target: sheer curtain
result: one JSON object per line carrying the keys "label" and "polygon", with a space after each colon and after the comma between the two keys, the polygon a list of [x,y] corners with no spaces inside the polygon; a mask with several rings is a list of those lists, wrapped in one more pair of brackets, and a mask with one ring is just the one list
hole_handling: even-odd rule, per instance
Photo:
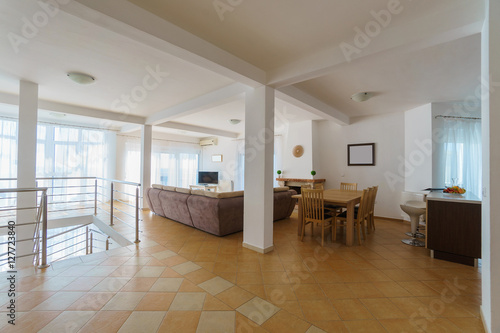
{"label": "sheer curtain", "polygon": [[441,164],[444,168],[444,180],[446,186],[459,185],[477,196],[481,196],[482,178],[481,129],[481,122],[477,120],[445,119],[444,121],[443,144],[441,148],[442,153],[440,154]]}
{"label": "sheer curtain", "polygon": [[[17,120],[0,119],[0,178],[17,178]],[[9,193],[0,193],[0,206],[11,206],[15,205],[15,199],[8,199],[14,196]],[[10,181],[0,181],[0,188],[9,188],[16,187],[17,182],[9,180]]]}
{"label": "sheer curtain", "polygon": [[201,150],[199,144],[194,144],[154,139],[152,150],[152,167],[151,172],[152,176],[151,180],[153,184],[158,184],[188,188],[190,185],[197,184],[197,176],[199,168],[200,154]]}

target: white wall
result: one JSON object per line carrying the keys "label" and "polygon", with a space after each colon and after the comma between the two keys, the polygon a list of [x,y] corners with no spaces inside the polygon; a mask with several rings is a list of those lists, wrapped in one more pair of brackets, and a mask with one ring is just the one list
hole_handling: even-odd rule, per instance
{"label": "white wall", "polygon": [[[241,140],[237,140],[228,138],[218,137],[218,144],[213,146],[208,146],[202,147],[202,154],[200,166],[200,171],[219,171],[219,181],[230,181],[234,182],[236,180],[238,168],[238,146],[245,143]],[[223,155],[223,162],[212,162],[212,155],[217,154]]]}
{"label": "white wall", "polygon": [[[376,116],[355,118],[354,123],[348,126],[341,126],[332,122],[324,121],[318,123],[317,129],[319,133],[319,144],[321,176],[326,178],[326,188],[338,188],[341,182],[357,182],[360,189],[379,184],[379,189],[376,202],[375,214],[378,216],[401,219],[400,194],[404,189],[404,158],[405,154],[404,147],[404,112]],[[347,166],[347,144],[364,143],[370,143],[375,142],[375,166]]]}
{"label": "white wall", "polygon": [[[311,176],[310,172],[314,169],[313,162],[313,121],[303,121],[305,122],[290,123],[288,127],[288,132],[284,136],[283,164],[282,169],[283,173],[282,177],[287,178],[310,178]],[[304,154],[300,157],[296,157],[292,154],[293,148],[297,145],[301,145],[304,149]],[[315,170],[318,172],[316,178],[324,178],[324,175]]]}
{"label": "white wall", "polygon": [[432,186],[432,173],[433,169],[432,160],[432,111],[431,104],[427,104],[405,112],[405,129],[404,133],[405,137],[405,191],[416,192]]}

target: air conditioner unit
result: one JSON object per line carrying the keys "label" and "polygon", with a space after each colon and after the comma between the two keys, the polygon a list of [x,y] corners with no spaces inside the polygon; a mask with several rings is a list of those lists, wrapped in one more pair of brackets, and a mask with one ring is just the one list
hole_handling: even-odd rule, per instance
{"label": "air conditioner unit", "polygon": [[215,138],[212,138],[208,139],[201,139],[200,142],[200,146],[210,146],[217,145],[217,139]]}

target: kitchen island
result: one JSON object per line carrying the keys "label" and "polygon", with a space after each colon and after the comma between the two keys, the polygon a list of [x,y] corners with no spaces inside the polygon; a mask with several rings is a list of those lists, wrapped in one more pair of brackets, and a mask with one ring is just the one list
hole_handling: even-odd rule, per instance
{"label": "kitchen island", "polygon": [[477,259],[481,257],[481,199],[470,193],[466,193],[462,195],[437,192],[431,192],[427,197],[427,228],[426,247],[431,250],[431,255],[435,258],[473,266],[477,264]]}

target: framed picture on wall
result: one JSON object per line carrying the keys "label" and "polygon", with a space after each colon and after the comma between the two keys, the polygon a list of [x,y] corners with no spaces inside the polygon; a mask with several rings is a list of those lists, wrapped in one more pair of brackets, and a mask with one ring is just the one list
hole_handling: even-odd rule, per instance
{"label": "framed picture on wall", "polygon": [[212,162],[222,162],[223,158],[222,154],[216,154],[212,155]]}
{"label": "framed picture on wall", "polygon": [[375,165],[375,143],[365,143],[361,144],[347,144],[347,155],[348,166],[371,166]]}

